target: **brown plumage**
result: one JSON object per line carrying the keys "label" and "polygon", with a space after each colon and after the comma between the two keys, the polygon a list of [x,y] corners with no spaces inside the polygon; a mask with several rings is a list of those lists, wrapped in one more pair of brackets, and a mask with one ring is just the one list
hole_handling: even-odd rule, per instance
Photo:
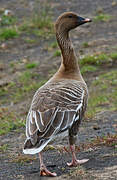
{"label": "brown plumage", "polygon": [[40,153],[43,149],[48,143],[50,141],[59,134],[67,130],[68,130],[69,134],[69,138],[70,148],[72,152],[73,160],[72,158],[72,163],[68,164],[70,166],[80,163],[86,162],[87,160],[81,162],[77,160],[74,151],[74,147],[76,136],[78,132],[79,125],[86,109],[87,103],[88,93],[87,86],[80,72],[76,56],[71,42],[69,36],[69,31],[75,28],[80,25],[91,21],[90,19],[86,19],[79,17],[76,13],[68,12],[61,15],[57,20],[55,24],[56,36],[58,44],[61,50],[62,55],[62,59],[61,64],[59,69],[56,73],[45,85],[38,89],[33,98],[31,106],[27,117],[26,126],[26,134],[27,138],[25,142],[24,149],[24,154],[32,154],[39,153],[40,161],[40,170],[41,168],[40,175],[49,175],[53,176],[57,175],[48,171],[43,162],[42,157]]}

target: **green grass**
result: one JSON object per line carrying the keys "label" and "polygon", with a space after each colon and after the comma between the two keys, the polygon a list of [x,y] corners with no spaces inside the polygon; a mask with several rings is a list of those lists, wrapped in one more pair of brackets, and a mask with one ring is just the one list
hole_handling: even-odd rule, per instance
{"label": "green grass", "polygon": [[82,46],[85,48],[88,48],[89,47],[89,43],[87,42],[83,42]]}
{"label": "green grass", "polygon": [[46,8],[43,8],[39,11],[34,13],[32,17],[26,20],[25,18],[24,23],[22,23],[19,27],[19,31],[24,32],[28,34],[33,34],[38,37],[49,38],[53,33],[53,28],[54,30],[52,20],[50,13],[48,12],[50,11],[46,11]]}
{"label": "green grass", "polygon": [[52,28],[52,22],[51,18],[45,11],[44,9],[40,14],[35,14],[33,18],[32,19],[32,26],[40,29],[47,29],[45,28],[50,29]]}
{"label": "green grass", "polygon": [[48,72],[49,78],[53,76],[57,71],[57,67],[55,68],[54,68],[48,71],[50,72]]}
{"label": "green grass", "polygon": [[13,88],[14,86],[15,88],[15,83],[13,82],[8,83],[6,86],[2,86],[0,89],[0,98],[3,98],[1,97],[8,94],[8,90]]}
{"label": "green grass", "polygon": [[1,29],[0,30],[0,40],[7,40],[13,38],[15,38],[19,36],[19,34],[15,28],[3,28]]}
{"label": "green grass", "polygon": [[[52,21],[49,20],[51,19],[44,19],[40,16],[37,15],[35,18],[37,19],[32,19],[32,21],[26,20],[28,21],[23,23],[25,24],[23,24],[19,27],[19,31],[24,32],[28,34],[33,34],[38,37],[49,38],[53,33],[53,26]],[[40,20],[41,18],[41,22]]]}
{"label": "green grass", "polygon": [[15,89],[13,90],[12,95],[12,100],[16,103],[22,100],[22,99],[27,97],[30,96],[31,93],[33,95],[35,91],[43,85],[48,80],[43,80],[38,73],[34,73],[29,70],[33,68],[28,68],[30,69],[25,71],[18,77],[17,82],[17,84]]}
{"label": "green grass", "polygon": [[8,149],[8,144],[2,144],[4,145],[0,145],[0,153],[5,153]]}
{"label": "green grass", "polygon": [[19,154],[17,155],[19,156],[14,157],[11,162],[14,163],[18,163],[22,164],[26,163],[30,163],[35,160],[36,160],[36,157],[30,157],[29,155]]}
{"label": "green grass", "polygon": [[[23,34],[29,35],[31,34],[37,36],[35,37],[40,37],[48,39],[49,38],[53,35],[53,30],[54,32],[52,17],[50,13],[50,8],[45,7],[48,5],[44,5],[46,6],[42,7],[40,11],[34,11],[34,13],[29,17],[26,19],[25,17],[24,20],[22,22],[18,22],[18,19],[14,16],[7,16],[3,15],[1,16],[0,27],[1,25],[0,32],[0,40],[4,41],[15,37],[19,37],[17,36]],[[32,40],[28,38],[28,39],[25,40],[25,42],[30,43],[35,43],[35,40]]]}
{"label": "green grass", "polygon": [[55,57],[60,56],[61,55],[61,51],[60,50],[56,50],[53,55]]}
{"label": "green grass", "polygon": [[32,32],[35,36],[40,37],[47,38],[47,40],[50,36],[49,31],[48,33],[48,37],[46,36],[47,32],[46,30],[40,29],[41,30],[37,29],[34,29]]}
{"label": "green grass", "polygon": [[44,49],[50,52],[54,51],[53,50],[53,49],[57,49],[58,47],[57,41],[52,41],[54,42],[49,43],[51,42],[48,42],[48,45],[44,47]]}
{"label": "green grass", "polygon": [[24,41],[29,44],[34,44],[38,41],[35,39],[25,38]]}
{"label": "green grass", "polygon": [[[25,100],[31,96],[33,97],[34,94],[36,90],[44,84],[45,84],[46,80],[43,80],[38,73],[34,73],[32,67],[36,66],[32,64],[29,65],[31,66],[28,66],[29,69],[23,72],[19,75],[16,78],[14,82],[11,82],[4,86],[0,88],[0,99],[1,99],[0,103],[2,103],[2,107],[4,105],[13,103],[14,104],[19,103],[25,99]],[[20,112],[14,113],[16,112],[7,108],[0,108],[0,135],[6,134],[11,131],[18,130],[20,127],[25,126],[25,120],[21,118]],[[24,115],[21,116],[24,117]]]}
{"label": "green grass", "polygon": [[50,46],[52,47],[50,48],[57,48],[58,46],[57,41],[53,42],[52,42]]}
{"label": "green grass", "polygon": [[82,67],[81,68],[81,73],[83,74],[89,72],[94,72],[98,70],[99,69],[95,66],[91,65],[86,65]]}
{"label": "green grass", "polygon": [[[107,73],[105,73],[99,76],[101,77],[98,79],[102,80],[103,79],[105,84],[109,83],[109,85],[117,86],[115,85],[117,85],[117,70],[113,70]],[[97,79],[97,81],[98,81],[98,80]],[[116,88],[117,88],[117,87],[116,87]]]}
{"label": "green grass", "polygon": [[106,109],[107,105],[109,105],[109,100],[108,96],[107,96],[104,94],[98,93],[96,90],[96,93],[92,93],[91,91],[88,103],[88,108],[86,112],[86,117],[91,118],[95,116],[96,114],[97,113],[101,111],[107,110]]}
{"label": "green grass", "polygon": [[24,22],[20,24],[19,29],[18,27],[19,31],[29,33],[30,32],[31,34],[31,26],[28,20],[24,20]]}
{"label": "green grass", "polygon": [[80,62],[79,60],[80,65],[88,65],[86,64],[91,65],[97,65],[106,64],[110,62],[109,57],[107,54],[102,53],[102,54],[95,55],[97,54],[91,55],[87,55],[80,59]]}
{"label": "green grass", "polygon": [[[50,12],[50,8],[45,7],[48,5],[46,5],[39,10],[41,11],[34,11],[34,12],[30,17],[26,18],[18,23],[18,19],[14,16],[7,16],[3,15],[1,16],[0,27],[1,25],[0,32],[0,40],[3,41],[13,38],[17,37],[23,34],[28,35],[32,34],[35,39],[35,36],[40,38],[41,37],[47,39],[53,36],[53,32],[54,30],[52,17]],[[34,39],[35,40],[28,38],[24,40],[27,43],[34,43],[37,41]]]}
{"label": "green grass", "polygon": [[0,108],[0,135],[6,134],[7,133],[11,131],[21,127],[25,125],[24,124],[23,120],[20,120],[15,113],[14,113],[10,111],[6,108]]}
{"label": "green grass", "polygon": [[2,15],[0,23],[1,26],[9,25],[13,25],[16,24],[17,20],[17,18],[13,16],[8,16]]}
{"label": "green grass", "polygon": [[91,90],[88,105],[88,110],[86,114],[87,117],[91,117],[95,116],[96,113],[101,111],[103,110],[107,110],[107,106],[108,108],[108,110],[117,110],[117,70],[111,70],[110,72],[99,75],[98,79],[93,81],[90,87]]}
{"label": "green grass", "polygon": [[[16,103],[17,103],[24,99],[22,98],[27,98],[34,94],[36,90],[42,86],[48,80],[43,79],[38,73],[35,73],[32,71],[35,65],[31,64],[28,66],[28,70],[27,70],[23,72],[17,77],[16,78],[15,82],[12,82],[7,85],[4,86],[0,88],[0,100],[1,98],[0,104],[11,103],[11,102]],[[37,67],[37,64],[36,65]]]}
{"label": "green grass", "polygon": [[97,22],[101,22],[99,21],[104,22],[108,22],[112,17],[110,15],[102,13],[100,13],[100,14],[94,17],[94,21]]}
{"label": "green grass", "polygon": [[[113,52],[109,54],[102,53],[98,54],[86,55],[85,56],[80,58],[79,60],[79,64],[80,64],[82,68],[82,69],[80,70],[84,72],[85,70],[86,72],[87,66],[89,70],[90,68],[92,72],[94,68],[94,71],[97,69],[95,68],[104,64],[108,64],[113,62],[114,63],[117,59],[117,53],[115,52]],[[89,68],[88,66],[89,64]]]}
{"label": "green grass", "polygon": [[30,80],[28,83],[24,84],[22,82],[22,87],[21,88],[17,88],[15,92],[13,93],[12,98],[14,102],[15,103],[20,102],[22,99],[30,96],[31,93],[33,97],[33,94],[34,96],[35,91],[43,85],[45,84],[46,80],[41,80],[38,82],[34,81],[30,82]]}
{"label": "green grass", "polygon": [[38,66],[38,63],[32,62],[34,63],[27,63],[26,66],[27,69],[31,69],[34,68]]}
{"label": "green grass", "polygon": [[110,56],[112,59],[113,60],[117,60],[117,52],[112,52],[110,55]]}
{"label": "green grass", "polygon": [[28,81],[31,80],[31,79],[33,75],[30,71],[24,71],[19,77],[19,81],[20,83],[27,84]]}

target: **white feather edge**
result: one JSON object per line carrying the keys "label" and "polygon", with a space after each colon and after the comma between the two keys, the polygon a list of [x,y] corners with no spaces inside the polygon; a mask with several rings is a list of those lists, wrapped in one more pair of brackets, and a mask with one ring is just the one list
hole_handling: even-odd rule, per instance
{"label": "white feather edge", "polygon": [[[53,138],[53,135],[52,137],[38,148],[24,149],[23,148],[23,153],[26,154],[35,154],[41,152],[44,148]],[[81,102],[78,107],[77,110],[81,108],[83,100],[84,92],[84,90],[82,93]],[[71,127],[72,122],[70,125]],[[74,119],[74,118],[73,117],[73,119]]]}
{"label": "white feather edge", "polygon": [[33,148],[27,149],[23,149],[23,153],[26,154],[35,154],[41,152],[46,145],[52,140],[50,139],[47,141],[38,148]]}

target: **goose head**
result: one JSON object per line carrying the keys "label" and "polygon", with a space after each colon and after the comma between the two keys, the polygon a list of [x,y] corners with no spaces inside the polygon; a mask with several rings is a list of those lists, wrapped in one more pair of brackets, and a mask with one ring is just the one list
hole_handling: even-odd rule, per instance
{"label": "goose head", "polygon": [[84,18],[79,16],[75,13],[71,12],[66,12],[62,14],[61,14],[56,21],[55,26],[56,33],[57,31],[59,32],[63,31],[67,32],[85,23],[91,22],[91,19],[87,18]]}

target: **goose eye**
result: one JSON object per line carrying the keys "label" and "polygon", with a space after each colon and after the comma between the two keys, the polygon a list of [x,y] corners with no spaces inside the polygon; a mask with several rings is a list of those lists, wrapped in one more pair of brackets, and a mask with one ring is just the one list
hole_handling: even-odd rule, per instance
{"label": "goose eye", "polygon": [[72,18],[72,15],[67,16],[70,18]]}

